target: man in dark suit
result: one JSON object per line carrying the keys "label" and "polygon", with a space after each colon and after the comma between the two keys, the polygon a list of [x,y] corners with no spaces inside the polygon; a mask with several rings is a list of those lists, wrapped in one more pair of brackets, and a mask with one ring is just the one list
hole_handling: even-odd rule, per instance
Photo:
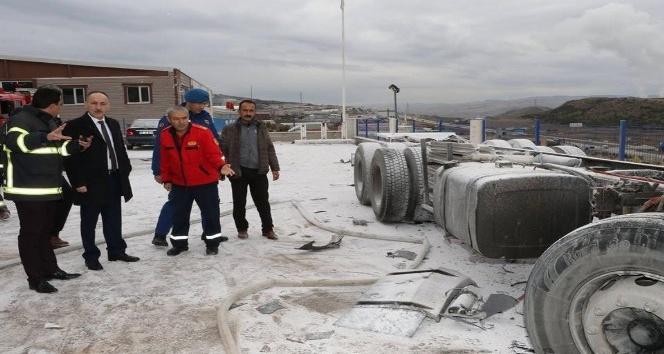
{"label": "man in dark suit", "polygon": [[95,229],[100,213],[102,218],[104,237],[107,245],[108,261],[138,262],[138,257],[130,256],[125,252],[127,245],[122,237],[121,204],[121,196],[127,201],[131,200],[132,194],[129,178],[131,167],[123,140],[120,126],[117,121],[104,115],[110,108],[108,96],[101,91],[91,91],[86,98],[87,112],[82,116],[67,123],[66,131],[69,136],[84,137],[92,137],[92,145],[84,152],[65,162],[65,167],[71,183],[76,192],[75,201],[81,204],[81,234],[84,251],[83,256],[86,266],[91,270],[102,270],[103,268],[99,261],[100,252],[95,243]]}

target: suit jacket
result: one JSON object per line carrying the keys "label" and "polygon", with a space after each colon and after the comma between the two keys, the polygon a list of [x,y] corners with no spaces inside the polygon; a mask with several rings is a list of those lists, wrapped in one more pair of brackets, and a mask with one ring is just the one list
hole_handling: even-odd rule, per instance
{"label": "suit jacket", "polygon": [[[87,187],[87,193],[79,193],[74,191],[74,204],[86,203],[105,204],[110,198],[107,181],[108,175],[108,150],[104,139],[87,112],[83,116],[67,122],[63,134],[76,139],[80,136],[86,137],[93,136],[91,146],[85,151],[72,157],[65,161],[65,168],[73,189],[83,186]],[[110,133],[116,153],[121,184],[122,195],[127,203],[133,196],[129,179],[129,175],[132,169],[123,140],[120,124],[115,120],[106,116],[105,121]]]}

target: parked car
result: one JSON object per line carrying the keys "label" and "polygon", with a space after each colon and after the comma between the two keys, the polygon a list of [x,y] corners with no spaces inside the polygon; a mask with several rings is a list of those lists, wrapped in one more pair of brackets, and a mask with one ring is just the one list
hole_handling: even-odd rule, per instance
{"label": "parked car", "polygon": [[157,130],[159,119],[136,119],[126,131],[126,141],[127,149],[133,149],[134,147],[145,146],[154,146],[155,134]]}

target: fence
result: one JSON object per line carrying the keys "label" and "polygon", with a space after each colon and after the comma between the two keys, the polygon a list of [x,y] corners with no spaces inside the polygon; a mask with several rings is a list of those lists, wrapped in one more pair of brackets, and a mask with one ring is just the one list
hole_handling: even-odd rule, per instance
{"label": "fence", "polygon": [[[419,119],[400,119],[399,124],[395,127],[396,133],[403,132],[454,132],[459,135],[468,135],[470,126],[461,124],[452,124],[446,123],[442,120],[434,121]],[[377,139],[378,133],[385,132],[389,132],[389,124],[388,119],[384,118],[379,119],[371,118],[366,119],[360,119],[356,120],[356,128],[357,136],[361,137]]]}
{"label": "fence", "polygon": [[[664,164],[664,127],[660,128],[629,127],[629,121],[623,121],[614,127],[601,127],[585,126],[578,124],[566,125],[543,123],[538,120],[531,121],[517,120],[493,120],[485,119],[483,126],[485,139],[503,139],[507,140],[519,138],[532,140],[536,145],[572,145],[580,148],[590,156],[602,157],[621,160],[654,164]],[[419,119],[400,121],[397,132],[453,132],[457,135],[467,137],[469,133],[469,122],[452,123],[441,120],[434,121]],[[389,127],[387,119],[376,119],[370,118],[356,120],[357,136],[371,138],[377,138],[377,133],[388,131]]]}
{"label": "fence", "polygon": [[537,119],[533,121],[516,121],[486,120],[486,135],[488,139],[505,139],[524,138],[532,140],[536,145],[570,145],[578,147],[590,156],[655,164],[662,164],[664,160],[664,154],[662,150],[664,146],[664,129],[636,127],[629,128],[629,121],[623,120],[615,127],[597,127],[573,123],[567,125],[542,123]]}

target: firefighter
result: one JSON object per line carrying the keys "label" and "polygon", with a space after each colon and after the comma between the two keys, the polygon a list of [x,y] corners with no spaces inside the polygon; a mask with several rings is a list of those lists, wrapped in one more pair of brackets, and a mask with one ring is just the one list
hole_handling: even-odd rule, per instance
{"label": "firefighter", "polygon": [[61,134],[66,124],[56,127],[53,119],[59,115],[62,104],[62,92],[57,86],[42,86],[36,91],[31,105],[25,107],[10,120],[7,133],[5,150],[7,163],[7,174],[5,184],[5,197],[14,202],[18,213],[20,226],[18,238],[19,254],[27,276],[30,289],[43,293],[52,293],[58,290],[47,281],[55,279],[66,280],[75,278],[81,275],[68,273],[58,267],[56,258],[49,241],[55,223],[58,203],[63,197],[61,184],[63,163],[62,158],[83,151],[90,146],[91,140],[81,138],[77,140]]}
{"label": "firefighter", "polygon": [[5,126],[6,118],[0,113],[0,221],[9,219],[11,214],[3,198],[1,185],[4,183],[5,171],[5,163],[4,140],[6,135],[6,131],[7,127]]}
{"label": "firefighter", "polygon": [[160,175],[165,189],[171,193],[174,211],[172,232],[170,237],[172,248],[167,251],[167,255],[174,256],[188,249],[188,238],[192,205],[195,200],[201,212],[203,231],[207,255],[218,255],[218,247],[221,240],[221,232],[218,187],[219,176],[233,176],[234,172],[229,164],[225,164],[217,141],[209,129],[190,122],[188,109],[179,105],[168,110],[166,114],[171,125],[160,133]]}

